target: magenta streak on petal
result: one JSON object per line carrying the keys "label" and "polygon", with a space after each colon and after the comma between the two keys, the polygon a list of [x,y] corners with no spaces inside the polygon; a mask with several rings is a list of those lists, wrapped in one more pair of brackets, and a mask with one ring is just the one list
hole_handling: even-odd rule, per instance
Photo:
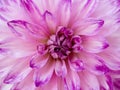
{"label": "magenta streak on petal", "polygon": [[109,85],[109,89],[112,90],[113,90],[113,83],[111,77],[107,75],[106,78],[107,76],[107,84]]}
{"label": "magenta streak on petal", "polygon": [[42,16],[45,24],[46,24],[47,27],[44,27],[48,29],[46,29],[48,33],[49,32],[51,32],[49,33],[54,32],[55,28],[56,30],[56,24],[57,26],[56,20],[52,13],[46,10],[43,14]]}
{"label": "magenta streak on petal", "polygon": [[74,82],[72,82],[72,90],[76,90],[76,88],[74,84]]}
{"label": "magenta streak on petal", "polygon": [[46,15],[48,15],[52,16],[52,13],[46,10],[43,15],[44,19],[46,19]]}
{"label": "magenta streak on petal", "polygon": [[30,64],[29,64],[31,68],[38,68],[38,66],[34,64],[36,63],[32,62],[34,61],[35,57],[32,57],[31,61],[30,59]]}
{"label": "magenta streak on petal", "polygon": [[[76,75],[74,76],[74,75],[72,77],[69,75],[66,78],[64,78],[65,88],[66,88],[65,90],[80,90],[80,87],[79,84],[81,84],[79,83],[79,79],[78,78],[79,76],[77,76]],[[71,74],[72,75],[72,74]],[[75,76],[76,76],[76,77]],[[76,79],[75,79],[76,78]],[[78,81],[77,81],[78,80]]]}
{"label": "magenta streak on petal", "polygon": [[69,90],[69,88],[68,88],[66,79],[64,77],[63,81],[64,79],[65,87],[64,85],[65,89],[65,90]]}
{"label": "magenta streak on petal", "polygon": [[104,22],[103,20],[99,20],[98,23],[99,23],[99,27],[103,26]]}
{"label": "magenta streak on petal", "polygon": [[2,48],[0,48],[0,53],[4,52],[6,51]]}
{"label": "magenta streak on petal", "polygon": [[98,24],[98,26],[95,31],[97,31],[104,25],[104,21],[102,20],[97,20],[92,23],[94,24]]}
{"label": "magenta streak on petal", "polygon": [[9,75],[4,79],[4,81],[3,82],[7,84],[12,83],[16,77],[16,75],[11,75],[13,76]]}
{"label": "magenta streak on petal", "polygon": [[21,33],[18,33],[20,32],[15,30],[15,26],[17,26],[21,25],[25,26],[25,22],[24,22],[20,20],[11,20],[13,21],[9,21],[7,24],[13,33],[14,33],[19,36],[23,36],[22,35]]}
{"label": "magenta streak on petal", "polygon": [[105,73],[109,72],[109,69],[104,65],[100,66],[96,66],[96,70],[98,70]]}
{"label": "magenta streak on petal", "polygon": [[[97,5],[97,0],[87,0],[86,4],[84,5],[83,12],[85,11],[86,12],[87,18],[88,16],[91,15]],[[89,9],[88,11],[86,10],[86,8]],[[87,11],[87,12],[86,11]]]}
{"label": "magenta streak on petal", "polygon": [[86,5],[85,3],[84,8],[88,6],[90,4],[91,0],[87,0]]}
{"label": "magenta streak on petal", "polygon": [[105,88],[101,86],[100,89],[101,90],[107,90]]}
{"label": "magenta streak on petal", "polygon": [[27,1],[29,0],[21,0],[22,4],[25,5],[26,9],[27,7],[27,10],[31,11],[31,9],[32,9],[30,4],[31,0]]}
{"label": "magenta streak on petal", "polygon": [[4,21],[7,21],[7,19],[0,15],[0,19]]}
{"label": "magenta streak on petal", "polygon": [[48,82],[50,78],[46,78],[44,81],[40,81],[36,80],[35,83],[36,87],[43,85]]}
{"label": "magenta streak on petal", "polygon": [[81,35],[85,35],[92,36],[97,34],[101,29],[99,29],[103,26],[104,22],[103,20],[96,20],[92,19],[88,19],[84,21],[82,21],[84,22],[78,25],[76,30],[76,34]]}
{"label": "magenta streak on petal", "polygon": [[42,58],[45,56],[39,56],[38,58],[38,55],[35,55],[31,58],[30,63],[31,64],[29,64],[31,68],[38,68],[36,69],[41,68],[47,63],[47,62],[49,58],[50,57]]}
{"label": "magenta streak on petal", "polygon": [[77,71],[79,71],[84,70],[84,66],[82,61],[80,60],[74,60],[76,61],[72,61],[68,62],[72,64],[70,65],[71,67],[72,68]]}
{"label": "magenta streak on petal", "polygon": [[103,48],[101,49],[105,49],[109,47],[109,44],[108,43],[104,43]]}
{"label": "magenta streak on petal", "polygon": [[96,66],[96,70],[98,70],[102,72],[104,72],[104,74],[105,74],[111,70],[105,65],[105,64],[103,59],[99,57],[96,57],[96,59],[103,65],[100,65]]}
{"label": "magenta streak on petal", "polygon": [[0,53],[7,53],[8,49],[0,48]]}
{"label": "magenta streak on petal", "polygon": [[114,87],[118,89],[120,89],[120,78],[115,78],[115,80],[113,82]]}
{"label": "magenta streak on petal", "polygon": [[9,9],[5,8],[0,8],[0,12],[4,12]]}
{"label": "magenta streak on petal", "polygon": [[[44,34],[43,33],[47,34],[45,31],[44,33],[45,29],[42,33],[41,31],[43,28],[39,26],[39,27],[36,25],[34,25],[28,22],[21,20],[11,20],[13,21],[9,21],[7,24],[11,31],[18,36],[22,37],[23,35],[24,37],[25,32],[27,32],[26,35],[27,33],[30,34],[35,37],[39,38],[43,36]],[[38,35],[42,34],[41,35],[41,36]],[[19,29],[16,29],[17,28]]]}
{"label": "magenta streak on petal", "polygon": [[67,73],[67,70],[66,65],[64,60],[58,60],[56,61],[55,72],[57,76],[60,76],[65,77]]}
{"label": "magenta streak on petal", "polygon": [[31,59],[29,66],[30,65],[31,68],[38,68],[34,63],[33,64]]}
{"label": "magenta streak on petal", "polygon": [[32,13],[32,12],[34,8],[41,17],[41,14],[39,10],[35,4],[32,0],[21,0],[21,2],[25,7],[28,11]]}

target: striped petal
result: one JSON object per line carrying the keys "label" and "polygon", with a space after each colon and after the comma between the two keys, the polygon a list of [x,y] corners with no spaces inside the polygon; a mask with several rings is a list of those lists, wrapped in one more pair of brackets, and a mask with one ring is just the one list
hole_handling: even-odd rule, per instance
{"label": "striped petal", "polygon": [[89,20],[84,20],[81,22],[76,22],[74,26],[73,24],[73,29],[75,29],[75,33],[78,35],[84,35],[91,36],[95,35],[99,32],[101,27],[103,26],[104,22],[105,21],[101,20],[87,19]]}
{"label": "striped petal", "polygon": [[83,62],[84,64],[84,68],[89,71],[97,75],[102,75],[108,72],[109,72],[109,68],[105,65],[104,60],[100,57],[94,54],[84,53],[85,54],[81,54],[80,57],[84,62]]}
{"label": "striped petal", "polygon": [[[48,83],[42,86],[38,87],[39,88],[34,90],[48,90],[49,87],[51,90],[59,90],[58,88],[58,84],[57,86],[58,82],[58,79],[56,75],[54,73],[53,75]],[[60,89],[60,90],[64,90],[65,89]]]}
{"label": "striped petal", "polygon": [[83,50],[87,52],[93,53],[97,53],[101,52],[105,49],[109,47],[109,45],[107,41],[101,38],[93,37],[87,37],[85,38],[84,36],[83,41]]}
{"label": "striped petal", "polygon": [[[21,20],[11,20],[13,21],[9,21],[7,24],[8,26],[12,32],[13,33],[18,36],[21,37],[27,37],[28,34],[29,36],[29,34],[34,36],[35,37],[39,38],[43,38],[44,37],[45,39],[45,34],[43,30],[43,28],[37,26],[29,23],[25,21]],[[39,36],[40,37],[38,37],[38,36]]]}
{"label": "striped petal", "polygon": [[82,58],[77,57],[77,55],[72,56],[74,57],[69,58],[69,62],[68,60],[70,68],[75,71],[80,71],[84,70],[84,64],[82,60],[80,59]]}
{"label": "striped petal", "polygon": [[119,70],[120,68],[120,58],[119,60],[120,57],[119,52],[117,52],[113,50],[114,51],[111,51],[100,53],[100,55],[104,60],[104,62],[106,65],[108,67],[112,70]]}
{"label": "striped petal", "polygon": [[[114,90],[113,87],[113,85],[111,77],[106,75],[107,76],[98,76],[99,84],[100,82],[100,87],[101,89],[99,90]],[[115,88],[115,90],[116,90],[116,89]]]}
{"label": "striped petal", "polygon": [[60,76],[65,77],[66,73],[67,75],[67,70],[66,65],[64,60],[60,61],[61,60],[57,60],[56,63],[55,68],[55,72],[57,76]]}
{"label": "striped petal", "polygon": [[[25,13],[23,13],[22,8],[21,8],[18,0],[14,0],[10,1],[12,0],[6,0],[8,1],[1,0],[0,3],[0,20],[4,21],[6,23],[8,21],[16,19],[22,19],[27,18],[25,15]],[[16,8],[17,8],[17,9],[16,10]],[[17,12],[17,13],[16,14],[16,12]],[[21,13],[22,13],[22,14],[21,15]],[[0,21],[0,23],[1,23],[1,22]]]}
{"label": "striped petal", "polygon": [[57,13],[57,18],[60,26],[62,26],[67,27],[69,23],[70,19],[70,13],[71,15],[70,8],[70,2],[71,4],[70,0],[61,0],[61,2],[59,4],[58,9],[56,15]]}
{"label": "striped petal", "polygon": [[[10,71],[9,71],[7,76],[5,78],[3,82],[7,84],[13,83],[17,83],[21,81],[30,73],[31,69],[27,67],[29,66],[26,65],[26,62],[21,62],[23,63],[20,62],[16,62],[21,64],[17,65],[19,64],[15,65],[17,64],[13,65],[13,66]],[[22,59],[21,58],[21,60],[22,60]],[[22,67],[24,68],[21,68]],[[15,70],[15,68],[16,68],[16,69]],[[19,70],[19,71],[18,72],[18,70]]]}
{"label": "striped petal", "polygon": [[81,0],[74,0],[72,4],[72,11],[71,9],[72,13],[72,18],[71,22],[74,22],[82,20],[81,19],[86,17],[92,14],[95,10],[95,8],[98,2],[98,0],[83,0],[85,1]]}
{"label": "striped petal", "polygon": [[73,71],[70,71],[70,73],[68,73],[64,80],[64,84],[66,85],[66,90],[80,90],[80,79],[78,73]]}
{"label": "striped petal", "polygon": [[16,83],[14,84],[10,90],[27,90],[32,89],[30,90],[35,90],[35,87],[33,81],[33,76],[32,78],[33,74],[33,71],[31,71],[26,78],[21,81],[22,82]]}
{"label": "striped petal", "polygon": [[43,55],[45,56],[39,55],[35,55],[31,58],[30,63],[30,67],[33,68],[41,68],[46,64],[49,59],[50,58],[46,55],[47,56]]}
{"label": "striped petal", "polygon": [[50,80],[53,74],[54,68],[54,62],[50,62],[52,61],[50,59],[49,61],[44,67],[39,70],[36,70],[34,77],[35,82],[34,80],[36,87],[47,84]]}
{"label": "striped petal", "polygon": [[[100,90],[99,82],[98,81],[97,77],[93,74],[90,73],[86,71],[87,72],[79,73],[79,74],[81,81],[81,89],[84,90]],[[83,76],[84,76],[84,77],[83,78]],[[94,83],[93,84],[93,82],[94,82]]]}
{"label": "striped petal", "polygon": [[54,33],[55,29],[56,31],[57,23],[54,16],[53,15],[53,14],[47,11],[44,13],[44,17],[47,25],[51,32],[52,33]]}
{"label": "striped petal", "polygon": [[41,22],[39,21],[43,19],[41,18],[43,18],[39,9],[36,4],[35,4],[33,0],[19,0],[21,1],[21,5],[22,5],[25,11],[25,14],[27,11],[27,13],[31,19],[35,22],[36,22],[36,24],[39,22]]}

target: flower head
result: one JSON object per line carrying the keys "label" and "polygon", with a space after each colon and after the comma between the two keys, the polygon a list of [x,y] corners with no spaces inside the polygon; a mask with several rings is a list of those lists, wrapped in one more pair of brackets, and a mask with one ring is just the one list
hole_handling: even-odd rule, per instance
{"label": "flower head", "polygon": [[5,86],[9,85],[9,90],[59,90],[116,90],[120,88],[119,82],[120,76],[118,75],[120,68],[119,52],[120,52],[120,38],[119,34],[120,32],[119,28],[120,28],[119,18],[120,12],[119,13],[120,5],[119,0],[1,0],[0,3],[0,56],[0,77],[0,86],[1,90],[6,90]]}

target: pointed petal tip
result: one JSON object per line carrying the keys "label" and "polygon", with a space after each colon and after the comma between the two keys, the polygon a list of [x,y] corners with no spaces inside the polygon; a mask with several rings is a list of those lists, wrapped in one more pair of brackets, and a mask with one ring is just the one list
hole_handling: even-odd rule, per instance
{"label": "pointed petal tip", "polygon": [[40,86],[40,83],[37,81],[35,81],[35,86],[38,87]]}
{"label": "pointed petal tip", "polygon": [[108,48],[109,46],[109,44],[108,43],[104,43],[103,48],[104,49]]}
{"label": "pointed petal tip", "polygon": [[6,84],[9,84],[13,82],[14,82],[14,81],[16,77],[15,75],[9,76],[11,75],[7,75],[7,77],[2,81]]}
{"label": "pointed petal tip", "polygon": [[33,64],[32,61],[30,61],[29,67],[32,68],[37,68],[39,67],[35,66],[34,62]]}
{"label": "pointed petal tip", "polygon": [[98,23],[100,27],[104,25],[104,20],[99,20],[99,23]]}
{"label": "pointed petal tip", "polygon": [[43,13],[43,17],[46,19],[47,16],[52,16],[52,13],[47,10]]}
{"label": "pointed petal tip", "polygon": [[47,84],[49,82],[50,78],[46,78],[45,80],[40,80],[36,79],[35,82],[34,82],[36,87],[37,87]]}
{"label": "pointed petal tip", "polygon": [[72,62],[70,62],[70,68],[73,70],[77,71],[81,71],[85,69],[84,65],[82,60],[76,60]]}

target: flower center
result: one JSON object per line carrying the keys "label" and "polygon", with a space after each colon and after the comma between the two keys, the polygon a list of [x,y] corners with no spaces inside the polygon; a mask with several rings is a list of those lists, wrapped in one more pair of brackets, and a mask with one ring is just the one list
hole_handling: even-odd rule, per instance
{"label": "flower center", "polygon": [[50,38],[47,43],[47,47],[48,51],[54,59],[66,59],[69,55],[71,53],[74,51],[81,50],[81,44],[80,46],[81,41],[80,36],[74,36],[72,30],[68,29],[64,27],[61,28],[57,30],[59,31],[54,35],[50,36]]}

